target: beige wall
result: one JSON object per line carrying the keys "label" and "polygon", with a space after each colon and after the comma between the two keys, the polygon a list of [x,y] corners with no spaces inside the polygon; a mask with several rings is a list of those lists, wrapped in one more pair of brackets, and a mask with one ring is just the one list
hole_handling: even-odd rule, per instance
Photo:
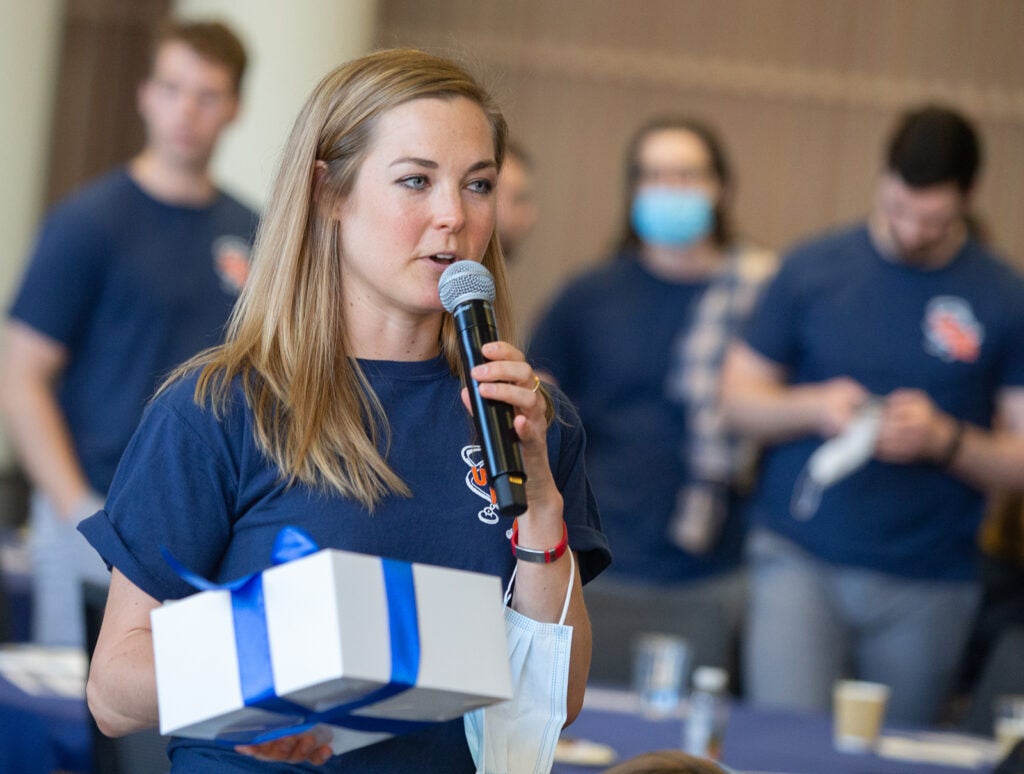
{"label": "beige wall", "polygon": [[5,110],[5,120],[0,121],[0,165],[4,180],[0,190],[0,296],[5,304],[23,265],[23,257],[30,247],[42,208],[46,179],[46,153],[50,138],[49,126],[53,110],[60,29],[60,3],[56,0],[41,0],[31,3],[3,0],[0,4],[0,75],[0,100]]}
{"label": "beige wall", "polygon": [[737,171],[736,219],[744,231],[775,249],[836,222],[858,217],[867,209],[885,135],[900,108],[929,98],[957,102],[977,119],[988,148],[977,208],[989,224],[996,245],[1024,266],[1024,2],[1017,0],[558,0],[382,0],[381,45],[415,45],[459,57],[485,78],[505,108],[514,132],[535,154],[542,219],[512,274],[525,329],[565,276],[598,259],[615,236],[621,216],[622,154],[627,138],[646,118],[665,112],[693,114],[716,124],[724,138]]}
{"label": "beige wall", "polygon": [[[6,307],[15,284],[21,275],[25,254],[29,251],[43,206],[46,181],[46,154],[50,137],[50,119],[53,112],[60,31],[61,4],[56,0],[37,0],[33,2],[2,0],[0,8],[0,102],[4,107],[4,120],[0,122],[0,167],[4,181],[0,189],[0,302]],[[11,451],[5,438],[0,433],[0,473],[12,465]]]}

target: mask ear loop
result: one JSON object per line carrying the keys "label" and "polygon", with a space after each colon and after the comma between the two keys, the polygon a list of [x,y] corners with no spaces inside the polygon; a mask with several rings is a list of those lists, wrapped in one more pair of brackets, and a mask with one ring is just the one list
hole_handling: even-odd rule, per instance
{"label": "mask ear loop", "polygon": [[[563,626],[567,615],[574,585],[576,567],[575,562],[574,553],[570,548],[567,552],[570,558],[570,575],[566,594],[560,618],[558,624]],[[518,565],[513,569],[513,572],[505,591],[503,601],[504,606],[508,606],[510,602]]]}
{"label": "mask ear loop", "polygon": [[568,552],[570,559],[570,574],[567,591],[563,606],[562,612],[558,624],[563,626],[569,609],[574,584],[576,567],[575,565],[574,552],[570,549]]}
{"label": "mask ear loop", "polygon": [[515,566],[505,591],[503,601],[504,606],[509,606],[516,576],[518,565]]}

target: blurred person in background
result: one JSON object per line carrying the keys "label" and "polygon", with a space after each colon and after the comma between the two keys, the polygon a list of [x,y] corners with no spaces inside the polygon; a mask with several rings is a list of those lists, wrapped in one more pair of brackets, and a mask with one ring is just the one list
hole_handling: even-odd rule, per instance
{"label": "blurred person in background", "polygon": [[[770,446],[751,503],[750,569],[751,599],[744,674],[749,696],[754,702],[827,711],[834,681],[845,676],[890,684],[889,720],[920,725],[936,721],[955,672],[980,598],[975,537],[983,511],[983,489],[1024,486],[1024,281],[971,235],[967,220],[982,153],[976,131],[963,115],[945,107],[929,106],[903,114],[890,140],[867,221],[820,236],[793,250],[759,302],[743,339],[728,355],[723,381],[725,411],[732,426]],[[808,462],[822,442],[862,423],[873,411],[875,427],[851,445],[831,446],[839,455]],[[798,509],[800,491],[807,484],[818,488],[815,508]],[[860,444],[862,463],[844,456]]]}
{"label": "blurred person in background", "polygon": [[988,735],[993,732],[997,696],[1024,694],[1024,492],[1000,492],[991,498],[979,534],[982,597],[966,650],[960,678],[962,695],[966,698],[964,724],[969,732]]}
{"label": "blurred person in background", "polygon": [[498,179],[497,192],[497,232],[506,261],[513,262],[521,244],[532,231],[538,218],[538,212],[535,198],[533,174],[533,161],[523,147],[513,142],[509,142],[506,152],[505,162]]}
{"label": "blurred person in background", "polygon": [[652,121],[635,134],[626,154],[625,222],[613,258],[570,282],[538,323],[527,353],[532,362],[551,377],[578,406],[588,437],[586,461],[616,563],[586,590],[594,634],[594,679],[624,679],[632,640],[645,629],[683,633],[691,643],[697,662],[725,666],[745,603],[745,584],[740,565],[744,531],[737,508],[743,476],[751,460],[750,448],[736,443],[723,431],[717,403],[718,376],[727,344],[747,315],[762,283],[775,268],[774,255],[738,242],[728,215],[734,180],[722,143],[709,127],[690,119],[670,117]]}
{"label": "blurred person in background", "polygon": [[30,552],[32,556],[34,639],[44,644],[79,645],[84,641],[80,581],[85,578],[106,583],[110,574],[76,529],[77,522],[101,508],[119,459],[157,385],[177,364],[221,339],[223,327],[246,275],[257,214],[215,186],[209,168],[218,140],[237,115],[246,53],[236,34],[220,23],[168,21],[154,36],[150,73],[138,88],[137,103],[146,131],[146,145],[129,163],[85,185],[48,213],[23,279],[9,311],[0,370],[0,404],[11,437],[34,490],[30,514]]}

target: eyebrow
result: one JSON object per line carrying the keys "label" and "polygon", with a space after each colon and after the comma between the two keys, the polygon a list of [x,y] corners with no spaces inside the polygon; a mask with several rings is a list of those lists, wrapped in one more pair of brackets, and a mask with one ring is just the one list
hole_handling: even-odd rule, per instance
{"label": "eyebrow", "polygon": [[[406,163],[410,163],[430,169],[438,169],[440,165],[436,162],[431,160],[415,157],[402,157],[392,162],[389,166],[394,166]],[[484,169],[493,168],[497,169],[497,163],[493,160],[482,160],[472,165],[467,171],[472,172]]]}

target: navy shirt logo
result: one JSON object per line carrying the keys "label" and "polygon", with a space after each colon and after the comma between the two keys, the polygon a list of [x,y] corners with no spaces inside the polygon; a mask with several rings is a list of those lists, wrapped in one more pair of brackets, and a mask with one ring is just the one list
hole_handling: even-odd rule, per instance
{"label": "navy shirt logo", "polygon": [[214,263],[215,270],[225,291],[232,295],[238,295],[244,285],[249,273],[250,263],[250,247],[246,241],[236,236],[222,236],[214,241],[213,245]]}
{"label": "navy shirt logo", "polygon": [[465,480],[467,486],[474,494],[487,501],[488,505],[478,512],[478,519],[487,524],[496,524],[499,520],[499,513],[494,494],[488,483],[487,474],[480,445],[468,445],[462,448],[461,456],[463,460],[470,468],[466,475]]}
{"label": "navy shirt logo", "polygon": [[937,296],[928,303],[922,325],[925,335],[925,350],[946,362],[974,363],[978,360],[982,343],[984,339],[984,328],[977,319],[969,303],[963,298],[952,296]]}

